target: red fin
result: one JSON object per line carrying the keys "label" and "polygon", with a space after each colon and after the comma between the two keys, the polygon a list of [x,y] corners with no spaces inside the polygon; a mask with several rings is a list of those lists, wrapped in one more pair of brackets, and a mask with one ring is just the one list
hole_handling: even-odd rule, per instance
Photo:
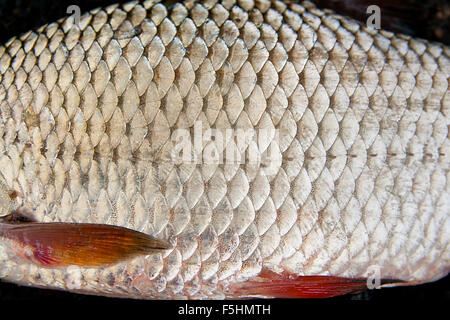
{"label": "red fin", "polygon": [[357,292],[363,291],[367,289],[366,279],[353,279],[340,277],[326,276],[299,276],[293,277],[286,275],[281,275],[264,269],[257,277],[253,278],[249,281],[231,284],[228,288],[235,297],[251,297],[253,296],[279,298],[325,298]]}
{"label": "red fin", "polygon": [[23,223],[12,225],[4,232],[4,236],[16,242],[21,255],[44,267],[52,267],[74,265],[93,267],[113,264],[140,255],[145,255],[153,252],[167,249],[171,247],[168,243],[145,234],[125,228],[110,225],[94,224],[59,223]]}
{"label": "red fin", "polygon": [[51,252],[49,252],[48,248],[36,248],[33,253],[33,256],[36,261],[41,265],[50,267],[58,264],[58,260],[57,262],[54,258],[52,258]]}

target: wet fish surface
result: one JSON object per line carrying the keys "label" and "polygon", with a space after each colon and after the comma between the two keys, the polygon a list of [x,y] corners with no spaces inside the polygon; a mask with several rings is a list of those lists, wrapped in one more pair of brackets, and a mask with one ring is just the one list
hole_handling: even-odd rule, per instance
{"label": "wet fish surface", "polygon": [[32,212],[33,220],[21,223],[47,229],[55,223],[116,225],[141,232],[170,245],[160,245],[160,251],[111,265],[45,266],[40,262],[16,255],[25,242],[6,237],[7,229],[19,227],[9,222],[1,225],[0,278],[17,283],[89,293],[140,298],[219,298],[249,296],[278,297],[321,296],[317,289],[334,296],[367,286],[365,279],[374,269],[382,279],[392,279],[394,283],[419,283],[435,280],[449,273],[450,235],[448,170],[449,164],[449,47],[384,31],[371,30],[356,22],[310,5],[263,1],[186,2],[168,6],[155,2],[132,3],[95,10],[82,16],[79,25],[70,17],[10,41],[0,49],[0,206],[3,212]]}

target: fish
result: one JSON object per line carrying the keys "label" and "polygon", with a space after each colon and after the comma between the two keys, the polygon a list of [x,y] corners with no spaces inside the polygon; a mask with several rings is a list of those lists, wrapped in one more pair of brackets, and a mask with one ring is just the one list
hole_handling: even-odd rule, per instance
{"label": "fish", "polygon": [[449,141],[448,137],[450,98],[448,87],[450,71],[450,48],[445,45],[373,28],[330,11],[318,9],[311,2],[186,0],[175,4],[155,1],[134,2],[95,9],[79,17],[70,16],[12,39],[0,49],[0,279],[18,284],[90,294],[141,299],[320,298],[353,293],[376,287],[412,285],[433,281],[446,276],[450,270]]}

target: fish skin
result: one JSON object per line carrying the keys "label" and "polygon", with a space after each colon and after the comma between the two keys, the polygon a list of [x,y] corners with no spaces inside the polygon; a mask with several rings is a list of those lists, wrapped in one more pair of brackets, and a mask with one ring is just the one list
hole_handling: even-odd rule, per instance
{"label": "fish skin", "polygon": [[[224,298],[229,284],[257,276],[263,268],[300,275],[329,275],[358,278],[366,275],[368,267],[378,264],[383,278],[394,278],[413,283],[432,281],[448,274],[450,263],[450,226],[448,168],[450,163],[448,134],[450,95],[447,90],[450,70],[449,47],[387,32],[368,30],[354,21],[316,9],[309,5],[258,2],[252,12],[253,1],[241,1],[237,7],[231,2],[176,5],[169,9],[152,2],[110,7],[82,16],[79,30],[70,17],[14,39],[0,49],[0,151],[0,207],[3,213],[22,208],[32,210],[38,221],[107,223],[128,227],[171,242],[175,249],[105,268],[45,269],[15,260],[8,252],[8,241],[0,242],[0,278],[13,282],[88,293],[141,298]],[[169,136],[176,128],[193,128],[197,119],[207,128],[256,128],[275,127],[280,130],[283,161],[274,175],[257,175],[265,170],[247,163],[222,165],[174,164],[167,155]]]}

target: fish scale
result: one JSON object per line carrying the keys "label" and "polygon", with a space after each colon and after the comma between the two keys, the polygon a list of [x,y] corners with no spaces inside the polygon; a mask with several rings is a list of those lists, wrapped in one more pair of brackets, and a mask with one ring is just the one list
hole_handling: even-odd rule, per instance
{"label": "fish scale", "polygon": [[[378,266],[382,277],[417,283],[435,280],[448,273],[450,262],[449,164],[450,52],[447,46],[381,30],[372,30],[352,20],[314,7],[310,2],[246,1],[187,1],[169,6],[154,1],[134,2],[94,10],[82,15],[78,26],[71,16],[12,39],[0,49],[0,203],[3,212],[24,208],[32,211],[38,221],[111,224],[131,228],[170,242],[173,249],[141,257],[106,268],[43,268],[14,260],[0,242],[0,278],[17,283],[91,293],[142,298],[225,298],[229,285],[257,277],[264,269],[300,276],[323,275],[353,278],[366,277],[370,266]],[[237,147],[241,161],[204,163],[201,159],[178,163],[172,160],[175,132],[205,133],[211,130],[270,134],[251,150],[249,142]],[[209,144],[201,139],[198,156],[205,153]],[[233,137],[225,137],[221,152],[233,143]],[[7,197],[11,190],[18,192],[15,198]],[[263,158],[271,158],[269,171]]]}

